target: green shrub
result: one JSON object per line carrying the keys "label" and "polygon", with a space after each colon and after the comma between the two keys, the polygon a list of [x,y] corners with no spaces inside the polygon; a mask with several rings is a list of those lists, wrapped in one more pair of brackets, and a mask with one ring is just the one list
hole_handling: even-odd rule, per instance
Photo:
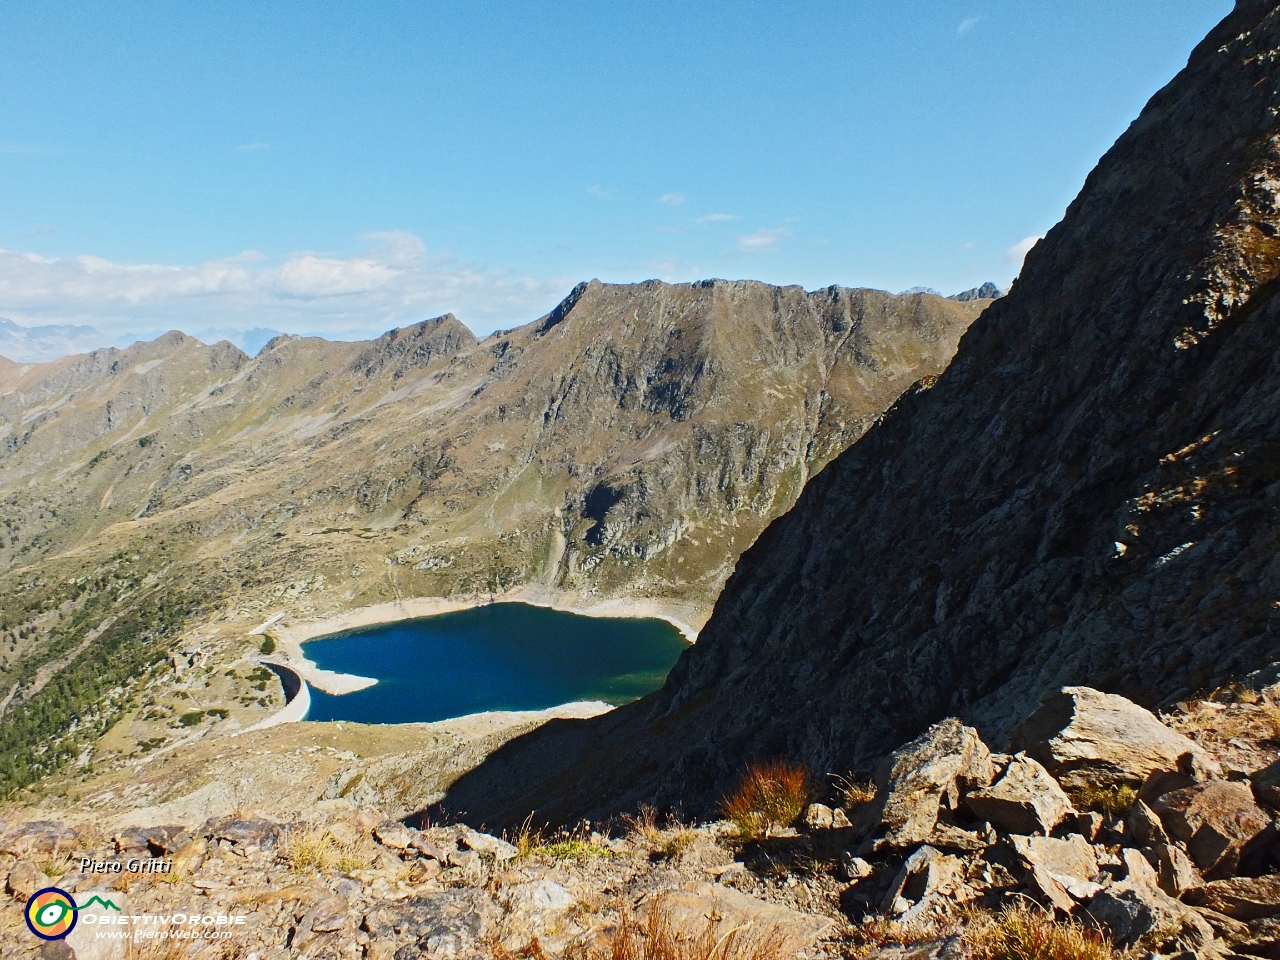
{"label": "green shrub", "polygon": [[264,655],[269,655],[274,653],[277,648],[274,640],[270,635],[264,636],[264,638],[260,647],[260,653]]}

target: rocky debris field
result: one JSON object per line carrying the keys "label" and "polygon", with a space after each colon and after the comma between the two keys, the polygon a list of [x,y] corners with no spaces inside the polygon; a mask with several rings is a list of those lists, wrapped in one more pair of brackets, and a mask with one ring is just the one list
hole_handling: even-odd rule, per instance
{"label": "rocky debris field", "polygon": [[[654,957],[663,938],[698,957],[697,946],[734,956],[997,957],[994,938],[1072,937],[1079,950],[1052,956],[1280,956],[1280,688],[1278,667],[1204,700],[1189,701],[1162,719],[1121,697],[1082,687],[1064,688],[1016,727],[1011,754],[992,753],[972,727],[946,719],[890,755],[870,782],[836,776],[825,803],[809,802],[792,824],[762,812],[749,831],[741,818],[690,825],[651,809],[550,836],[529,824],[513,836],[495,837],[462,823],[435,825],[339,797],[283,816],[265,807],[187,824],[106,827],[109,815],[51,817],[49,809],[9,808],[0,833],[0,871],[6,890],[0,958],[33,955],[40,945],[22,930],[22,906],[34,891],[56,884],[82,902],[105,890],[126,913],[166,915],[182,911],[246,916],[231,940],[193,947],[194,953],[260,960],[337,957],[415,960],[420,957]],[[92,941],[88,923],[64,942],[43,946],[43,956],[97,960],[128,956],[124,941]],[[106,875],[80,872],[81,857],[105,861],[170,860],[168,873]]]}

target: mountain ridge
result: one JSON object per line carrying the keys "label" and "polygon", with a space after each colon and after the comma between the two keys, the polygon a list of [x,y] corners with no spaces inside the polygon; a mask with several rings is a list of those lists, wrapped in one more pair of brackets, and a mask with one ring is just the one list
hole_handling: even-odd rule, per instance
{"label": "mountain ridge", "polygon": [[[499,597],[521,591],[581,609],[617,600],[667,610],[696,631],[736,557],[834,455],[859,438],[905,388],[944,369],[961,333],[986,305],[834,287],[812,292],[751,281],[621,285],[580,283],[558,308],[531,323],[478,340],[450,314],[353,344],[296,336],[275,337],[252,359],[228,341],[209,346],[176,331],[122,350],[111,348],[0,376],[0,635],[0,691],[17,691],[5,721],[47,697],[79,695],[33,683],[41,661],[76,649],[81,637],[124,606],[153,598],[165,633],[139,643],[139,651],[240,643],[238,635],[277,614],[296,624],[414,598]],[[119,620],[102,642],[137,641],[139,625]],[[169,734],[136,718],[126,725],[141,743]],[[106,687],[130,686],[132,673]]]}
{"label": "mountain ridge", "polygon": [[[1280,383],[1268,327],[1279,308],[1273,296],[1280,265],[1280,92],[1265,66],[1280,48],[1280,14],[1268,4],[1238,4],[1100,162],[1064,217],[1028,254],[1019,281],[964,334],[955,360],[930,388],[908,391],[860,442],[836,458],[742,556],[697,644],[680,659],[661,692],[603,718],[553,724],[506,746],[452,790],[445,805],[497,824],[529,814],[563,821],[652,802],[707,814],[749,761],[783,756],[815,770],[868,772],[886,753],[943,716],[959,715],[999,745],[1013,719],[1061,684],[1089,684],[1151,704],[1218,684],[1268,661],[1280,572],[1275,563],[1280,442],[1272,426]],[[537,754],[540,780],[524,758]]]}

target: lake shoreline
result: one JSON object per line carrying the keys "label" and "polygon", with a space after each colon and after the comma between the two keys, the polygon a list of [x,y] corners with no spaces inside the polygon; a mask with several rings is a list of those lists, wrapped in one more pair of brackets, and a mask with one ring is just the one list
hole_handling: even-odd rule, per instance
{"label": "lake shoreline", "polygon": [[660,619],[674,626],[691,646],[697,640],[698,631],[684,619],[696,611],[694,605],[653,599],[619,598],[596,601],[534,585],[530,585],[503,594],[437,598],[407,598],[359,608],[339,614],[293,622],[279,613],[250,633],[269,633],[277,644],[279,662],[293,670],[304,680],[325,694],[340,695],[364,689],[377,683],[376,679],[324,670],[306,656],[303,646],[306,642],[353,629],[428,617],[502,603],[517,603],[596,618]]}
{"label": "lake shoreline", "polygon": [[429,617],[504,603],[514,603],[596,618],[659,619],[673,626],[690,645],[696,640],[698,631],[687,622],[699,613],[692,604],[647,599],[619,598],[600,601],[552,590],[538,585],[531,585],[499,595],[474,595],[444,598],[435,597],[409,598],[362,607],[339,614],[302,620],[290,620],[285,613],[277,613],[252,631],[251,635],[270,634],[278,647],[272,659],[295,672],[301,679],[323,693],[339,696],[376,685],[376,679],[322,669],[306,655],[303,646],[306,642],[355,629]]}

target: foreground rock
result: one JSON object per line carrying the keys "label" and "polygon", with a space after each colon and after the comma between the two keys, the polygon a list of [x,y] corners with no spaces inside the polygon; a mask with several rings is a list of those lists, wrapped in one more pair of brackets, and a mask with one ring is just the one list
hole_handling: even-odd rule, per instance
{"label": "foreground rock", "polygon": [[876,774],[880,800],[879,819],[884,828],[883,846],[901,847],[924,842],[934,834],[941,810],[955,810],[965,789],[989,785],[995,773],[989,750],[974,730],[952,718],[932,727],[913,742],[895,752]]}
{"label": "foreground rock", "polygon": [[1217,762],[1186,737],[1168,728],[1148,711],[1122,697],[1082,687],[1066,687],[1050,697],[1011,735],[1015,748],[1025,749],[1068,787],[1101,787],[1142,784],[1155,772],[1183,773],[1205,777],[1222,775]]}
{"label": "foreground rock", "polygon": [[1257,804],[1247,783],[1218,781],[1172,791],[1153,801],[1152,807],[1160,816],[1170,836],[1186,845],[1186,849],[1198,868],[1210,879],[1221,879],[1233,875],[1250,843],[1265,834],[1269,839],[1274,832],[1271,819]]}
{"label": "foreground rock", "polygon": [[990,786],[970,792],[966,798],[967,807],[979,818],[1006,832],[1018,834],[1042,833],[1046,836],[1065,819],[1076,814],[1068,796],[1042,765],[1030,758],[1018,756],[1010,762],[999,780]]}

